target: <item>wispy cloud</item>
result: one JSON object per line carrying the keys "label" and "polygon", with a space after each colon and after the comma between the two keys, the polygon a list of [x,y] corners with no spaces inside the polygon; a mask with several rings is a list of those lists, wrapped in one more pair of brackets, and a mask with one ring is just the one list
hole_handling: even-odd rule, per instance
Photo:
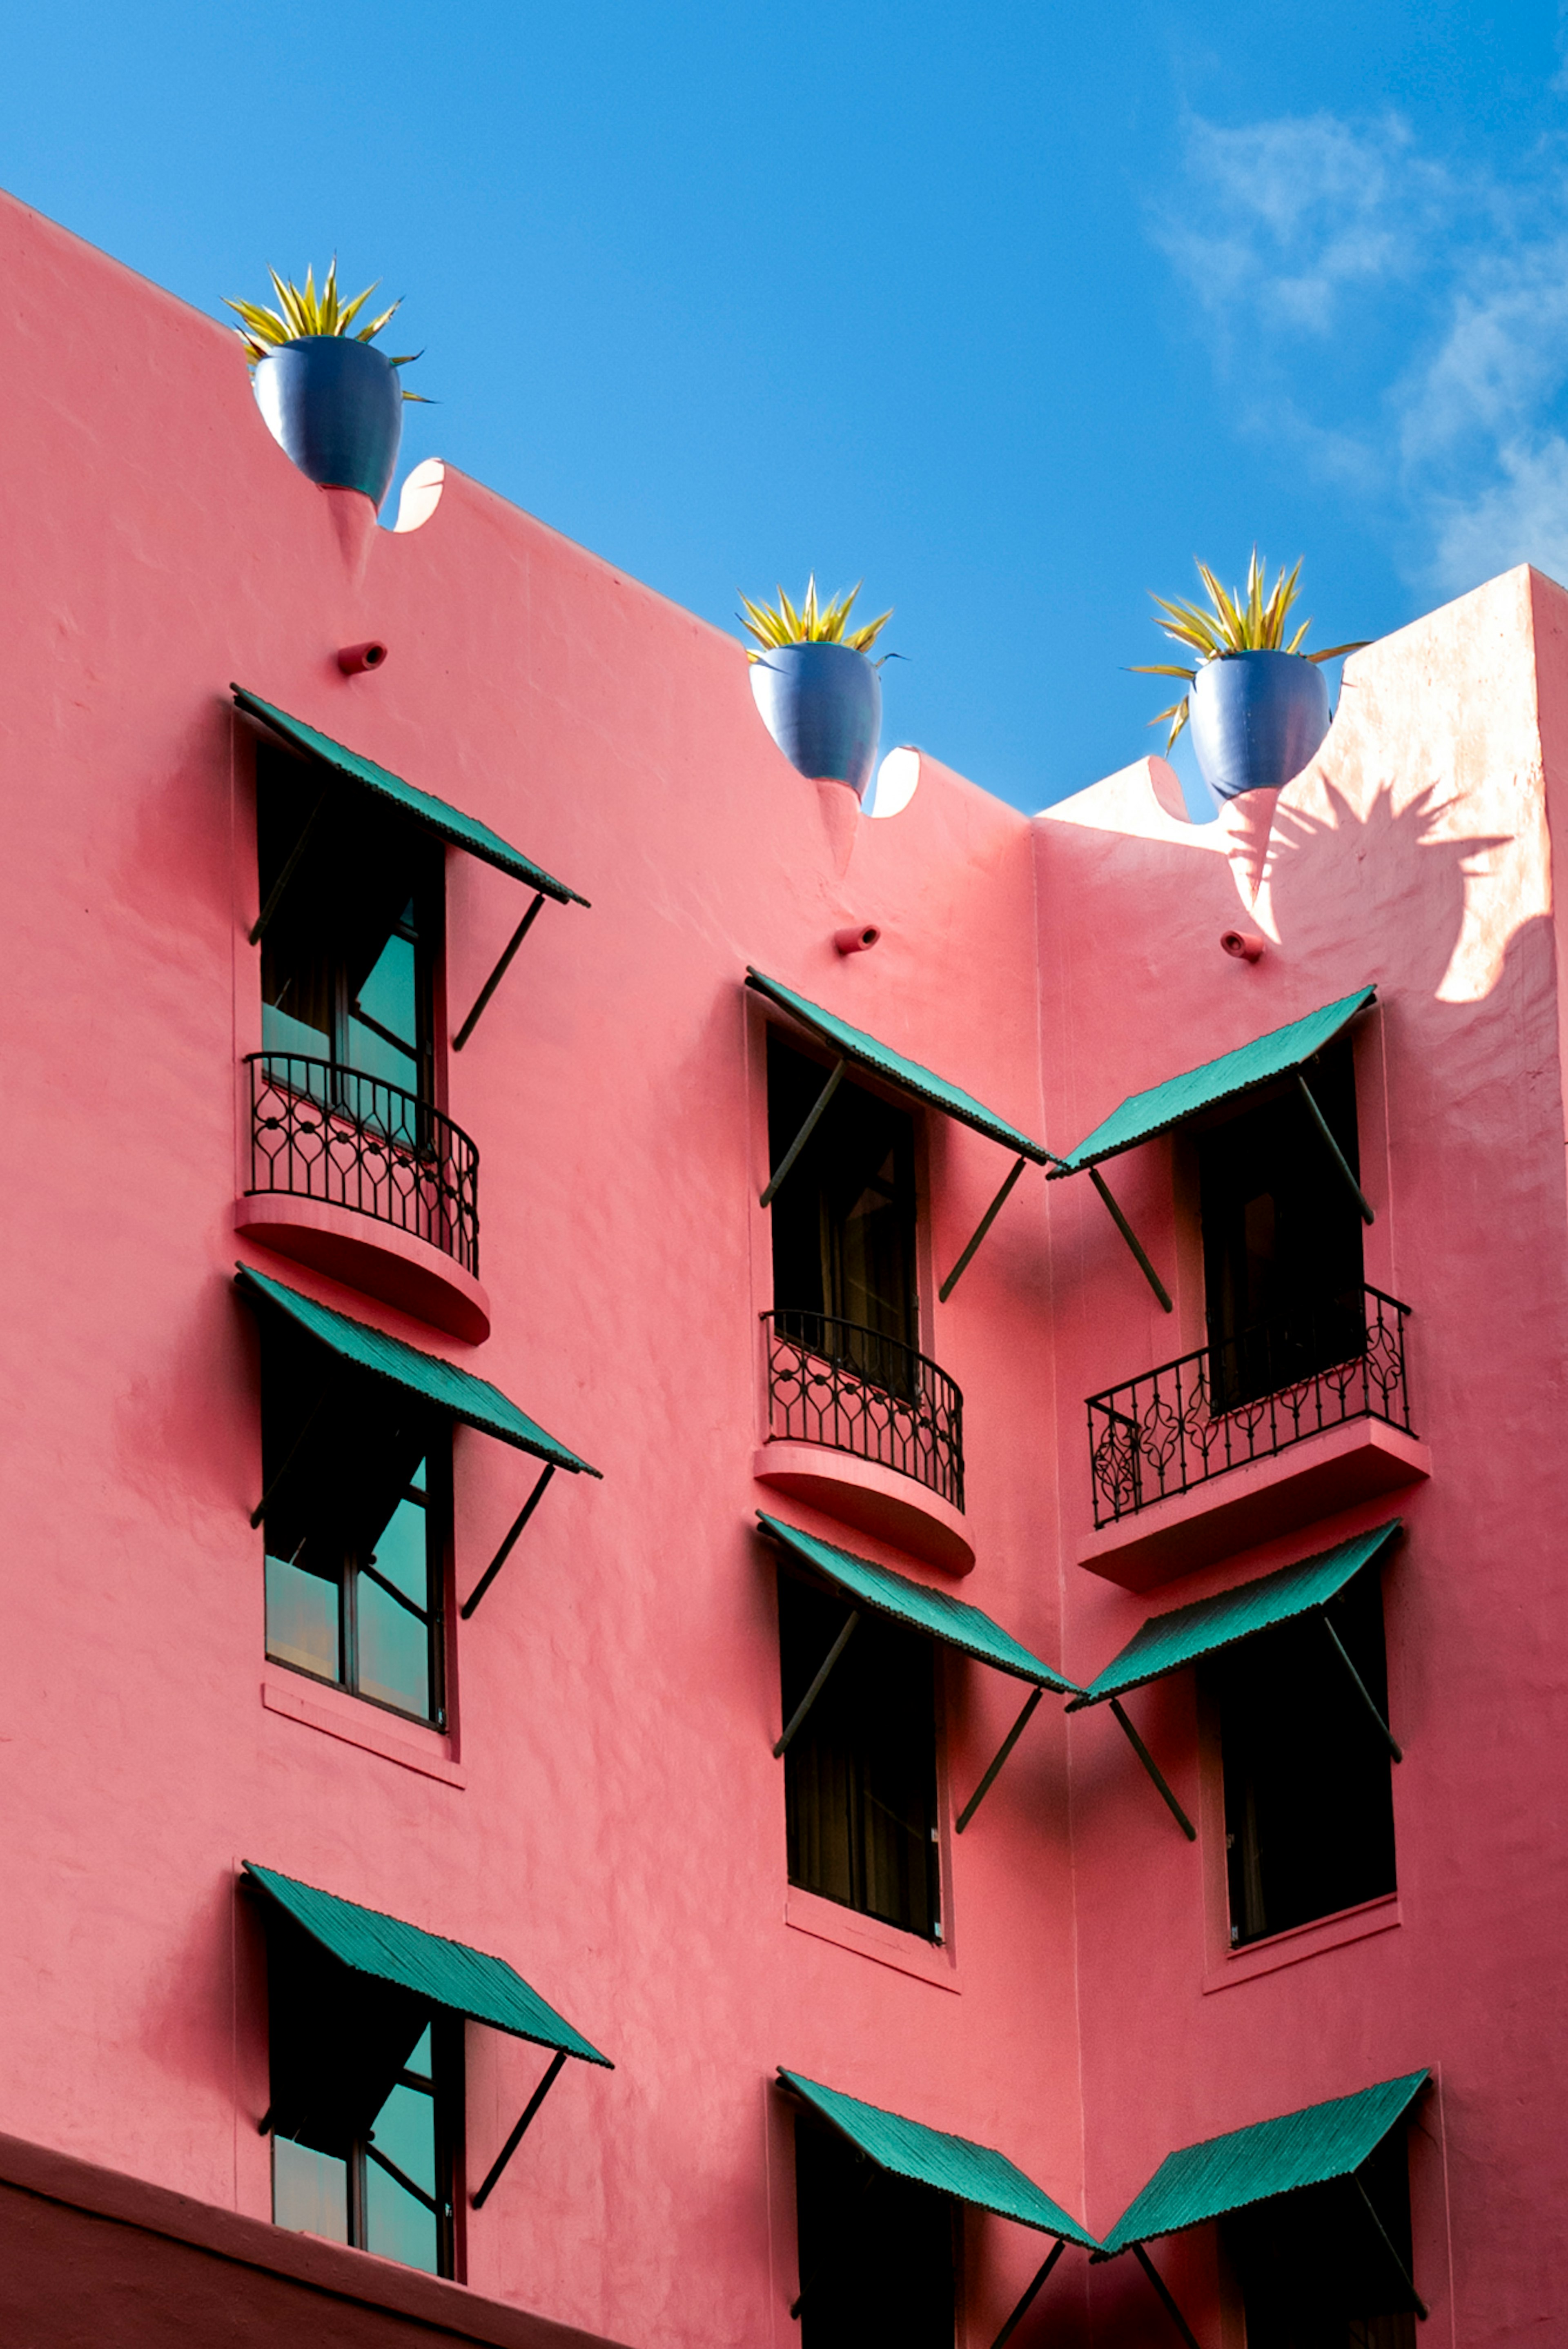
{"label": "wispy cloud", "polygon": [[1452,594],[1523,559],[1564,574],[1568,554],[1568,234],[1563,228],[1568,181],[1556,151],[1530,156],[1511,181],[1424,155],[1407,124],[1396,115],[1364,122],[1323,113],[1225,129],[1196,118],[1188,122],[1179,199],[1157,215],[1154,234],[1209,316],[1219,366],[1254,404],[1251,420],[1286,434],[1317,472],[1385,501],[1424,585]]}

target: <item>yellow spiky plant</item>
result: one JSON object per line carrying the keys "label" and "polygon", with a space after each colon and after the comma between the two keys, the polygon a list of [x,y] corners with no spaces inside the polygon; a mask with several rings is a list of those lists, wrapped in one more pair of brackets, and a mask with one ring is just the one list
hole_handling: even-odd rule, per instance
{"label": "yellow spiky plant", "polygon": [[862,584],[820,605],[813,574],[798,610],[780,585],[775,606],[760,605],[742,594],[742,624],[756,640],[756,648],[747,648],[752,662],[763,658],[767,651],[795,643],[834,643],[865,654],[892,615],[891,609],[850,631],[846,624]]}
{"label": "yellow spiky plant", "polygon": [[[1266,564],[1253,546],[1244,590],[1227,591],[1206,564],[1195,562],[1210,606],[1150,595],[1163,617],[1155,622],[1171,640],[1198,651],[1201,664],[1248,650],[1276,650],[1299,654],[1312,620],[1302,621],[1286,642],[1285,623],[1298,595],[1302,558],[1287,574],[1282,566],[1272,590],[1265,594]],[[1168,756],[1188,721],[1190,698],[1185,695],[1148,722],[1172,721],[1166,747]],[[1179,678],[1193,683],[1199,671],[1190,666],[1134,664],[1134,673]],[[1367,639],[1301,655],[1314,665],[1362,648]]]}
{"label": "yellow spiky plant", "polygon": [[[279,300],[276,309],[225,296],[225,305],[234,310],[243,323],[234,330],[246,351],[248,365],[253,368],[273,349],[301,337],[349,336],[353,323],[379,284],[379,280],[348,301],[339,295],[337,280],[337,258],[335,254],[317,293],[310,266],[302,288],[269,267],[268,273]],[[353,338],[369,344],[391,320],[400,305],[401,297],[358,331]],[[401,367],[421,354],[387,355],[391,367]],[[404,389],[405,400],[421,400],[424,396]]]}

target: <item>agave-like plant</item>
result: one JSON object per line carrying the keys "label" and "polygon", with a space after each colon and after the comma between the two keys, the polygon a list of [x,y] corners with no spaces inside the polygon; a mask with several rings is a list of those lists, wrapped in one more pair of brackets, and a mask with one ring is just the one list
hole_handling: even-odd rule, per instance
{"label": "agave-like plant", "polygon": [[758,661],[770,650],[789,645],[817,642],[841,644],[855,651],[867,652],[892,615],[891,608],[873,620],[846,632],[851,609],[864,582],[857,582],[854,588],[820,605],[813,574],[798,611],[780,585],[777,591],[777,607],[758,605],[742,594],[742,624],[756,640],[758,649],[748,648],[748,660]]}
{"label": "agave-like plant", "polygon": [[[1248,650],[1275,650],[1299,654],[1312,619],[1301,622],[1286,643],[1285,623],[1298,595],[1302,558],[1288,574],[1281,567],[1272,589],[1265,596],[1266,565],[1253,546],[1244,591],[1226,591],[1205,563],[1195,563],[1211,607],[1150,595],[1165,617],[1155,622],[1168,637],[1199,652],[1202,663]],[[1166,748],[1168,756],[1189,718],[1189,697],[1185,695],[1149,721],[1152,725],[1172,720]],[[1197,669],[1183,665],[1135,665],[1133,672],[1196,680]],[[1301,656],[1316,665],[1362,648],[1368,640],[1359,640]]]}
{"label": "agave-like plant", "polygon": [[[354,321],[379,284],[379,280],[348,301],[340,295],[337,282],[337,258],[334,254],[318,294],[309,265],[303,288],[269,267],[268,272],[279,300],[275,309],[225,296],[225,305],[235,310],[243,324],[234,330],[246,351],[248,364],[253,369],[272,349],[301,337],[348,336]],[[402,297],[358,330],[354,339],[369,343],[393,319]],[[422,354],[387,355],[393,367],[406,366]],[[405,400],[421,400],[424,396],[404,389]]]}

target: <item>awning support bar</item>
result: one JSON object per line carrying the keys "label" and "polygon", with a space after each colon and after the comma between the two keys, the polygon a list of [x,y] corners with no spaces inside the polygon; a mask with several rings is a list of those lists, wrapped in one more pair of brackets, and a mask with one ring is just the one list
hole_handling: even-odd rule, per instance
{"label": "awning support bar", "polygon": [[1386,1721],[1369,1692],[1325,1609],[1319,1609],[1317,1612],[1350,1678],[1387,1746],[1392,1758],[1397,1763],[1403,1762],[1402,1749],[1395,1739]]}
{"label": "awning support bar", "polygon": [[847,1068],[847,1057],[842,1057],[837,1062],[803,1125],[759,1197],[763,1207],[770,1206],[830,1102]]}
{"label": "awning support bar", "polygon": [[1173,1311],[1172,1300],[1096,1166],[1087,1168],[1092,1181],[1163,1309],[1168,1314]]}
{"label": "awning support bar", "polygon": [[509,1556],[542,1497],[556,1470],[556,1463],[546,1463],[530,1495],[478,1584],[460,1609],[461,1619],[466,1621],[470,1619]]}
{"label": "awning support bar", "polygon": [[1298,1069],[1296,1081],[1300,1092],[1341,1175],[1355,1197],[1364,1222],[1370,1226],[1375,1221],[1375,1214],[1303,1076]]}
{"label": "awning support bar", "polygon": [[440,2217],[446,2215],[445,2209],[417,2184],[371,2142],[366,2142],[364,2149],[368,2158],[374,2162],[408,2193],[433,2215]]}
{"label": "awning support bar", "polygon": [[453,1039],[452,1049],[454,1052],[463,1049],[545,900],[544,892],[539,892],[535,897],[481,990],[473,1005]]}
{"label": "awning support bar", "polygon": [[285,1482],[312,1428],[333,1390],[335,1382],[329,1373],[317,1400],[301,1426],[285,1459],[251,1514],[249,1521],[253,1530],[264,1524],[268,1506]]}
{"label": "awning support bar", "polygon": [[993,1222],[1028,1164],[1026,1157],[1020,1155],[956,1263],[940,1288],[939,1301],[946,1302],[970,1262],[987,1235]]}
{"label": "awning support bar", "polygon": [[1417,2314],[1421,2321],[1427,2321],[1430,2312],[1416,2289],[1413,2279],[1399,2252],[1388,2234],[1359,2176],[1353,2172],[1352,2179],[1376,2230],[1386,2251],[1388,2257],[1409,2294]]}
{"label": "awning support bar", "polygon": [[1040,1684],[1033,1690],[998,1751],[956,1822],[955,1834],[962,1833],[1008,1758],[1045,1692],[1044,1684]]}
{"label": "awning support bar", "polygon": [[556,2051],[549,2066],[535,2088],[524,2111],[483,2183],[472,2197],[472,2205],[476,2209],[482,2208],[504,2170],[566,2062],[567,2051],[562,2048]]}
{"label": "awning support bar", "polygon": [[299,864],[333,788],[330,783],[324,788],[270,891],[267,898],[248,935],[250,943],[253,947],[261,940]]}
{"label": "awning support bar", "polygon": [[1109,1699],[1110,1708],[1185,1836],[1190,1841],[1196,1842],[1196,1830],[1118,1699],[1113,1697]]}
{"label": "awning support bar", "polygon": [[1131,2249],[1189,2349],[1202,2349],[1195,2336],[1165,2282],[1141,2243],[1136,2243]]}
{"label": "awning support bar", "polygon": [[775,1759],[782,1757],[803,1723],[861,1619],[860,1610],[855,1608],[851,1612],[801,1702],[772,1751]]}
{"label": "awning support bar", "polygon": [[992,2343],[992,2349],[1002,2349],[1027,2312],[1066,2247],[1065,2239],[1058,2239]]}

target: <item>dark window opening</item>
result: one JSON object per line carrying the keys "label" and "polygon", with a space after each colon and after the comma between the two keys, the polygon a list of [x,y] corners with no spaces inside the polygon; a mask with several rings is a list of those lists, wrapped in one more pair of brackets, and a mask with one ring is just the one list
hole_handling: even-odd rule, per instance
{"label": "dark window opening", "polygon": [[[1397,1888],[1389,1751],[1316,1612],[1247,1640],[1209,1666],[1209,1682],[1218,1705],[1223,1764],[1231,1942],[1241,1945],[1390,1893]],[[1358,1575],[1325,1610],[1373,1701],[1387,1720],[1386,1671],[1380,1578],[1376,1568]]]}
{"label": "dark window opening", "polygon": [[281,2227],[315,2233],[444,2277],[455,2274],[454,2164],[462,2130],[462,2024],[404,1991],[350,1970],[329,1956],[290,1919],[273,1917],[267,1924],[274,2221]]}
{"label": "dark window opening", "polygon": [[[1212,1409],[1224,1412],[1366,1351],[1362,1223],[1358,1207],[1293,1081],[1253,1106],[1198,1137]],[[1305,1070],[1306,1081],[1353,1172],[1359,1173],[1352,1044],[1342,1037]]]}
{"label": "dark window opening", "polygon": [[[919,1342],[913,1121],[909,1115],[845,1080],[771,1206],[775,1328],[831,1359],[847,1361],[867,1379],[896,1392],[909,1392],[916,1371],[912,1358]],[[770,1032],[768,1046],[770,1164],[778,1165],[803,1126],[830,1074],[830,1069],[793,1050]]]}
{"label": "dark window opening", "polygon": [[802,2349],[866,2349],[867,2344],[897,2343],[900,2349],[953,2349],[955,2320],[955,2206],[944,2195],[882,2171],[836,2133],[801,2114],[794,2128]]}
{"label": "dark window opening", "polygon": [[[443,895],[442,847],[417,824],[348,785],[263,745],[257,752],[259,901],[265,905],[308,823],[309,836],[263,937],[263,1045],[266,1052],[329,1064],[294,1080],[297,1086],[364,1123],[396,1123],[396,1113],[377,1098],[376,1087],[389,1087],[424,1102],[433,1099],[432,974],[441,939]],[[311,822],[325,784],[327,797]]]}
{"label": "dark window opening", "polygon": [[450,1422],[388,1383],[354,1371],[288,1330],[264,1325],[262,1333],[266,1645],[268,1658],[423,1722],[445,1726],[443,1598],[450,1507]]}
{"label": "dark window opening", "polygon": [[[784,1756],[789,1881],[797,1887],[933,1940],[940,1938],[934,1657],[929,1640],[869,1611],[862,1618]],[[790,1721],[842,1629],[848,1610],[843,1599],[782,1572],[779,1578],[783,1718]]]}
{"label": "dark window opening", "polygon": [[[1411,2232],[1406,2130],[1401,2124],[1373,2153],[1355,2176],[1377,2216],[1375,2223],[1355,2179],[1343,2179],[1275,2198],[1231,2217],[1224,2225],[1226,2246],[1243,2292],[1248,2349],[1414,2349],[1417,2338],[1413,2299],[1405,2280],[1411,2269]],[[1389,2242],[1405,2271],[1390,2257]]]}

